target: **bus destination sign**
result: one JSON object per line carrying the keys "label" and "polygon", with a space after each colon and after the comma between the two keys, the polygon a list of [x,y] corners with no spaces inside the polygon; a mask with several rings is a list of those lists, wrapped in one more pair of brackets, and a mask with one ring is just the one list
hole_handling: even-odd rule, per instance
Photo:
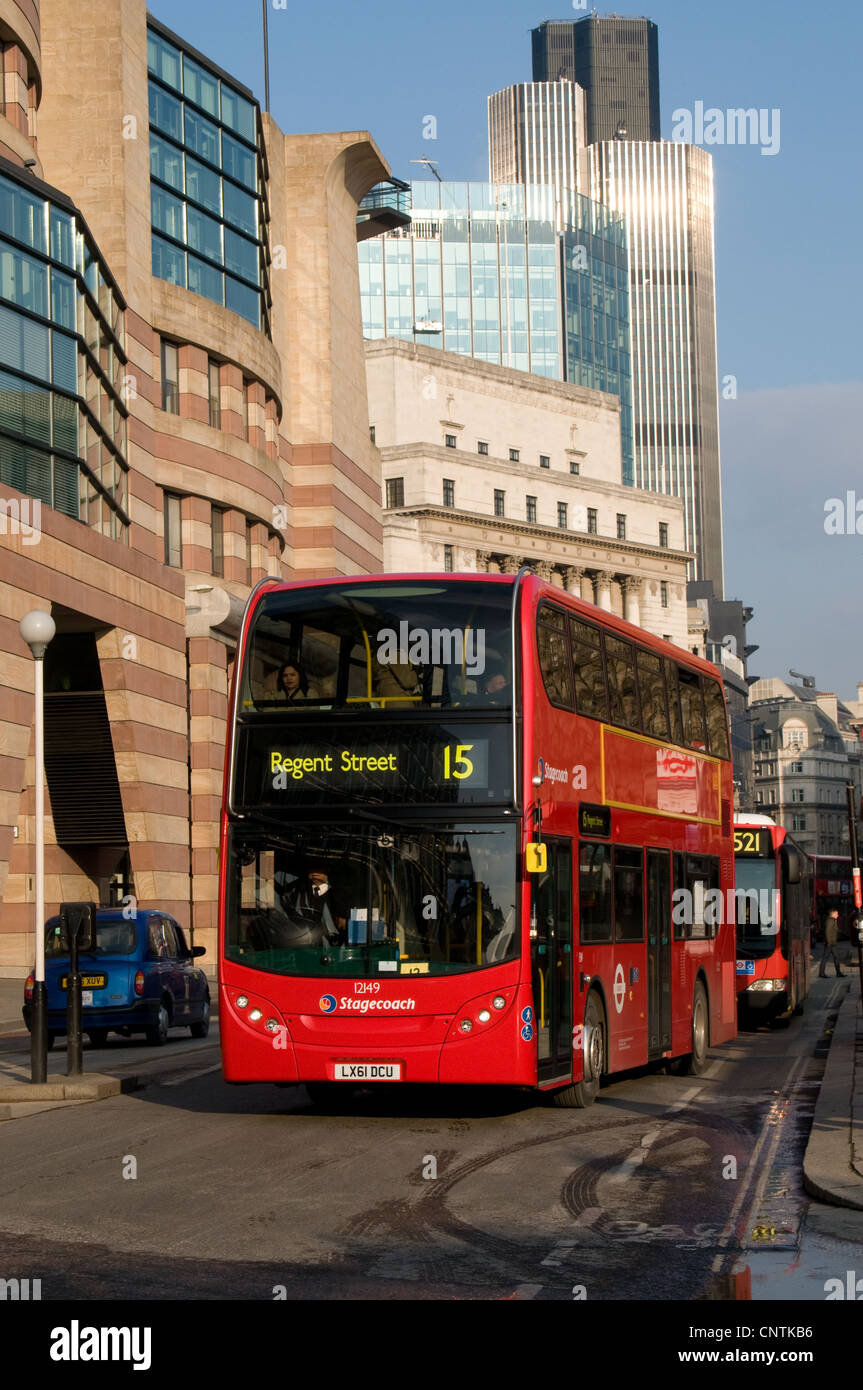
{"label": "bus destination sign", "polygon": [[769,831],[764,829],[734,827],[734,853],[736,857],[757,857],[764,858],[773,857],[773,849]]}
{"label": "bus destination sign", "polygon": [[238,743],[236,808],[252,811],[257,807],[269,809],[353,802],[400,804],[442,803],[504,805],[512,801],[511,738],[508,726],[500,724],[433,724],[339,727],[336,720],[326,728],[282,724],[275,730],[270,722],[241,728]]}

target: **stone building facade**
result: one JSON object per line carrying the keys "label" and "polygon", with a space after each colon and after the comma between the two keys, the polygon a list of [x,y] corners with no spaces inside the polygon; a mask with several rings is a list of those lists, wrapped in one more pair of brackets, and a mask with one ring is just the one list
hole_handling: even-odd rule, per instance
{"label": "stone building facade", "polygon": [[685,648],[688,642],[682,505],[674,498],[622,485],[618,397],[391,338],[366,342],[370,423],[381,454],[384,492],[384,552],[387,571],[516,571],[523,564],[577,595]]}
{"label": "stone building facade", "polygon": [[[297,136],[283,134],[244,87],[148,16],[144,1],[57,0],[1,4],[7,108],[0,120],[1,176],[10,187],[0,227],[10,272],[0,282],[0,314],[21,319],[13,355],[8,335],[0,337],[0,522],[0,691],[4,707],[0,756],[0,975],[24,974],[33,953],[33,663],[18,633],[18,620],[33,607],[52,611],[58,630],[46,658],[46,901],[50,912],[65,898],[116,901],[125,894],[173,912],[215,962],[218,824],[229,685],[239,620],[251,586],[264,577],[368,572],[383,567],[379,456],[369,437],[356,250],[358,203],[390,171],[367,131]],[[65,377],[47,357],[43,380],[28,346],[35,333],[64,347]],[[78,259],[63,261],[51,209],[67,224]],[[43,306],[27,298],[34,275],[51,285]],[[37,501],[42,512],[34,531],[20,525]],[[73,317],[61,332],[54,306]],[[38,209],[22,222],[18,207]]]}

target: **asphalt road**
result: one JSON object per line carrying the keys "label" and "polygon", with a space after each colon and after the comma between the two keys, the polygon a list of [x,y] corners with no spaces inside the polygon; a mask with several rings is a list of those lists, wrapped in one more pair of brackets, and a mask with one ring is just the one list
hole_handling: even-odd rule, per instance
{"label": "asphalt road", "polygon": [[[805,1257],[803,1226],[809,1207],[799,1173],[823,1062],[823,1034],[843,984],[816,980],[806,1013],[787,1027],[742,1033],[734,1043],[713,1051],[706,1076],[683,1079],[643,1070],[614,1079],[589,1111],[560,1111],[521,1091],[393,1088],[346,1094],[329,1112],[312,1106],[304,1089],[223,1084],[214,1036],[202,1044],[176,1033],[164,1049],[119,1039],[85,1057],[87,1069],[137,1073],[143,1086],[131,1094],[6,1122],[1,1128],[3,1179],[0,1200],[0,1276],[42,1280],[42,1299],[408,1299],[667,1300],[727,1296],[726,1276],[746,1264],[769,1269],[771,1254],[782,1267]],[[0,1063],[26,1064],[26,1039],[0,1041]],[[848,1246],[850,1267],[863,1256],[858,1244]]]}

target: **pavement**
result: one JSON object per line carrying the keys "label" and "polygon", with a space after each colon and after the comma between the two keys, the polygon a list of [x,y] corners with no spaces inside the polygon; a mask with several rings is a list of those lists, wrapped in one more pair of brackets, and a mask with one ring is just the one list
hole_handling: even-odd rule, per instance
{"label": "pavement", "polygon": [[[856,954],[846,946],[842,953],[847,986],[833,1027],[825,1067],[803,1165],[803,1180],[808,1193],[822,1202],[863,1212],[863,1014]],[[135,1088],[134,1077],[121,1078],[90,1072],[77,1079],[54,1075],[42,1086],[6,1078],[0,1065],[0,1120],[21,1117],[45,1108],[96,1101]],[[0,979],[0,1037],[22,1033],[23,980]],[[813,977],[817,974],[820,950],[812,964]]]}

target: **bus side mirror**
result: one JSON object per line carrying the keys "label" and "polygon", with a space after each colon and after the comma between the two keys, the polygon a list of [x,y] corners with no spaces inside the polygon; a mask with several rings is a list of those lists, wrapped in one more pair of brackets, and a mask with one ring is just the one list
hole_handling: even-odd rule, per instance
{"label": "bus side mirror", "polygon": [[801,860],[798,851],[789,847],[783,847],[783,853],[785,857],[786,876],[786,880],[789,885],[799,884],[801,880]]}

